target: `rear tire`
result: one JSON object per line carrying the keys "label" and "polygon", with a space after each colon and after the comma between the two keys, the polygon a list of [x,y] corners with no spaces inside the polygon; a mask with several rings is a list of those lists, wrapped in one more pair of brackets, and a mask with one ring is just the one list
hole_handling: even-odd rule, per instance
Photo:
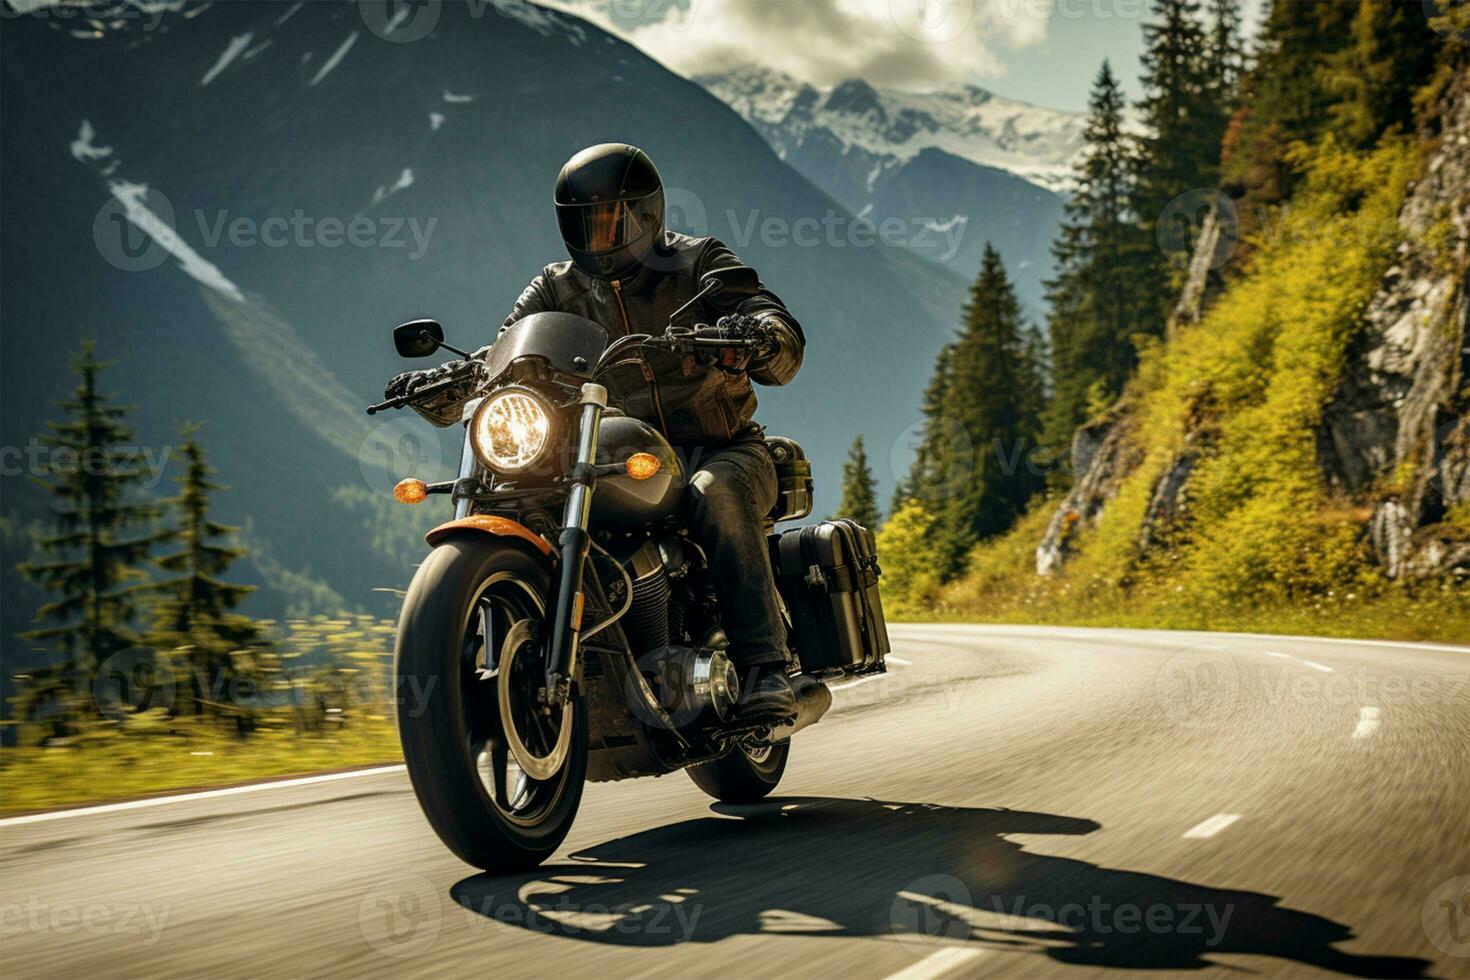
{"label": "rear tire", "polygon": [[[409,776],[428,821],[445,845],[465,862],[495,874],[534,869],[558,848],[573,823],[582,795],[587,759],[585,702],[578,696],[569,714],[573,728],[564,763],[545,781],[532,780],[510,757],[497,703],[498,684],[510,683],[494,657],[517,621],[539,621],[552,587],[548,566],[521,546],[478,536],[462,536],[440,544],[421,565],[406,595],[399,626],[395,655],[399,729]],[[539,665],[534,640],[515,647],[515,691],[533,686]],[[516,729],[532,732],[534,718]],[[539,723],[560,730],[554,718]]]}
{"label": "rear tire", "polygon": [[772,745],[759,754],[753,755],[742,745],[737,745],[722,758],[690,767],[686,770],[694,783],[708,795],[722,802],[739,804],[758,802],[773,792],[784,773],[789,755],[790,739]]}

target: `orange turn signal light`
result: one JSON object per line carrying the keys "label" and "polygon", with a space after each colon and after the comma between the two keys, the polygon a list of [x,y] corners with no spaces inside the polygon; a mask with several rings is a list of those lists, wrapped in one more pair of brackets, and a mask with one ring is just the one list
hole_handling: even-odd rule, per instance
{"label": "orange turn signal light", "polygon": [[661,466],[660,460],[651,453],[641,452],[631,455],[626,463],[626,472],[633,480],[646,480],[657,474]]}
{"label": "orange turn signal light", "polygon": [[427,487],[424,481],[413,478],[407,478],[397,483],[393,489],[393,495],[399,503],[411,505],[420,503],[426,499],[428,495]]}

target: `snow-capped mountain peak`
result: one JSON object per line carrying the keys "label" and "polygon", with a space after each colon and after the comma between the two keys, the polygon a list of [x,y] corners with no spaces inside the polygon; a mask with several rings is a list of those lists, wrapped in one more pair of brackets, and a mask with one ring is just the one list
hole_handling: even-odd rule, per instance
{"label": "snow-capped mountain peak", "polygon": [[1045,108],[1006,98],[974,85],[956,84],[927,92],[881,89],[855,78],[824,89],[773,70],[750,67],[695,78],[753,124],[784,155],[808,138],[833,138],[846,149],[857,149],[884,159],[886,166],[906,162],[925,149],[935,148],[982,166],[1005,170],[1048,188],[1063,189],[1070,183],[1073,163],[1081,148],[1085,118],[1082,114]]}

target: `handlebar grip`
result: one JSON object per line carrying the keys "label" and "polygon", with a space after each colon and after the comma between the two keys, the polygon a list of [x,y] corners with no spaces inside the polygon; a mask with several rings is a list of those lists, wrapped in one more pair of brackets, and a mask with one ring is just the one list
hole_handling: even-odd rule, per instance
{"label": "handlebar grip", "polygon": [[391,408],[400,408],[444,391],[463,383],[470,372],[453,375],[443,380],[421,387],[401,396],[367,407],[366,412],[370,416]]}
{"label": "handlebar grip", "polygon": [[754,338],[726,338],[711,336],[700,336],[696,335],[687,339],[687,342],[697,346],[718,349],[725,349],[757,346],[760,342]]}

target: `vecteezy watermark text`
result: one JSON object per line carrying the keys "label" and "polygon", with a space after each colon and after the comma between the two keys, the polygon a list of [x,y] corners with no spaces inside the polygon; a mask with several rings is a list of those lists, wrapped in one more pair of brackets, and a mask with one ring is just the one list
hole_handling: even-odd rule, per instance
{"label": "vecteezy watermark text", "polygon": [[194,215],[202,241],[208,249],[217,247],[223,239],[236,248],[249,248],[258,244],[268,248],[338,248],[344,245],[359,248],[408,248],[412,239],[413,250],[407,256],[411,262],[421,258],[428,249],[438,218],[433,216],[423,223],[416,217],[371,217],[360,215],[347,220],[331,216],[315,218],[298,209],[289,217],[275,216],[260,220],[245,216],[231,216],[227,208],[211,217],[196,208]]}
{"label": "vecteezy watermark text", "polygon": [[726,214],[734,244],[742,248],[754,239],[767,247],[779,248],[791,245],[800,248],[866,248],[880,245],[935,252],[939,261],[948,261],[958,253],[968,222],[964,216],[951,216],[945,219],[889,216],[876,221],[854,217],[830,209],[821,216],[802,216],[794,219],[776,215],[762,216],[760,209],[753,209],[742,218],[735,209],[727,209]]}
{"label": "vecteezy watermark text", "polygon": [[144,936],[141,946],[153,946],[160,938],[170,912],[169,905],[156,906],[150,903],[88,903],[48,902],[32,895],[23,902],[0,903],[0,937],[8,937],[26,933],[54,933],[60,935],[86,934],[96,936]]}
{"label": "vecteezy watermark text", "polygon": [[127,472],[140,474],[144,489],[154,489],[162,480],[173,446],[96,446],[80,451],[68,446],[50,446],[33,437],[23,446],[0,446],[0,477],[27,476],[71,476],[82,474],[97,476]]}

